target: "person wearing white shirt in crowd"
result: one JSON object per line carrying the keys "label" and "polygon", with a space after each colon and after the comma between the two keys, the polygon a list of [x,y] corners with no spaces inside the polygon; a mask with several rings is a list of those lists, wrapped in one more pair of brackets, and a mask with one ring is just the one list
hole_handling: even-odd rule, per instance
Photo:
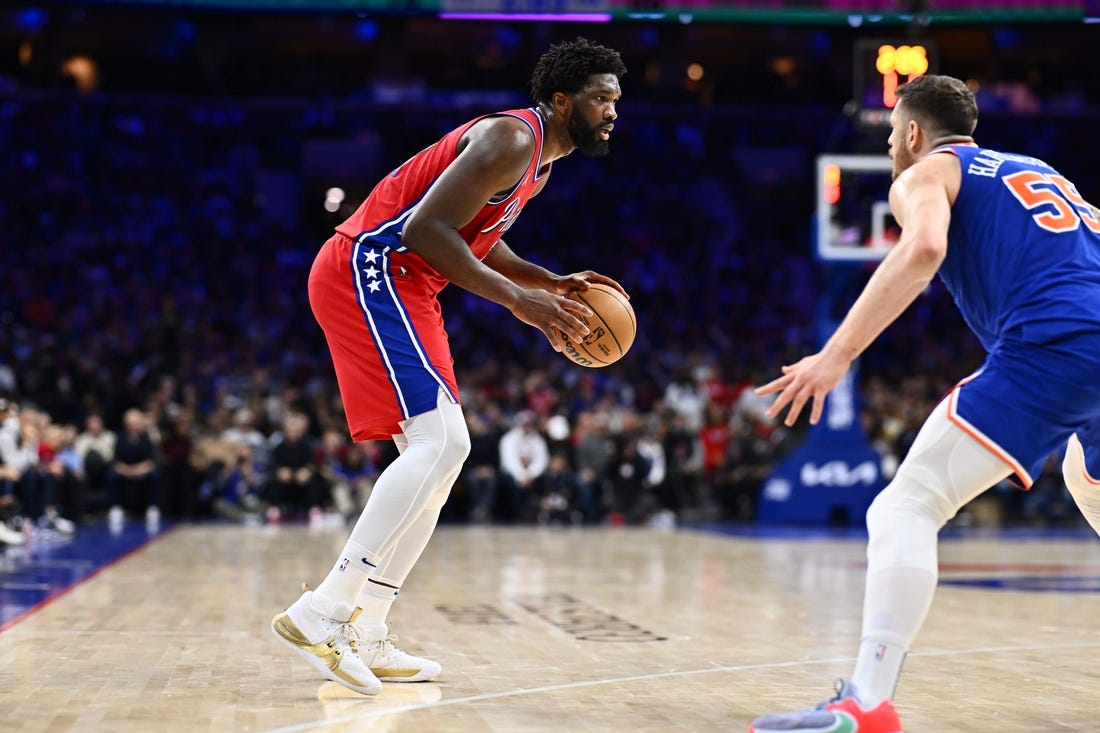
{"label": "person wearing white shirt in crowd", "polygon": [[533,498],[539,495],[536,484],[549,467],[549,448],[546,440],[538,430],[537,417],[532,411],[523,411],[516,415],[514,425],[501,438],[499,446],[501,466],[503,476],[511,491],[512,511],[516,519],[523,520]]}

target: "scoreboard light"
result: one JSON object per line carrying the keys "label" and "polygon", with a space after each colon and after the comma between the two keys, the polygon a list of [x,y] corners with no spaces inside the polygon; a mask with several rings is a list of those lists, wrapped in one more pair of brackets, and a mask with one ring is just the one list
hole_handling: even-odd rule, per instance
{"label": "scoreboard light", "polygon": [[878,49],[878,54],[875,65],[876,70],[882,77],[882,106],[892,109],[897,103],[896,90],[899,85],[899,77],[904,76],[906,82],[927,72],[929,65],[927,48],[922,45],[907,45],[895,46],[883,43]]}
{"label": "scoreboard light", "polygon": [[854,94],[860,122],[872,126],[887,125],[890,111],[897,103],[896,91],[899,86],[926,73],[935,73],[937,64],[937,50],[933,41],[916,39],[912,40],[864,39],[856,42],[854,72]]}

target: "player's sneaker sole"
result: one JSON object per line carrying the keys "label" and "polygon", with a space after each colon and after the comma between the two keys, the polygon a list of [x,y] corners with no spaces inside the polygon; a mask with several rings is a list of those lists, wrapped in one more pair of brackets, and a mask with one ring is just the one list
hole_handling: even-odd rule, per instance
{"label": "player's sneaker sole", "polygon": [[864,709],[858,701],[855,688],[850,681],[838,680],[835,699],[811,709],[790,713],[767,715],[753,721],[749,728],[749,733],[902,733],[901,722],[891,699],[884,701],[872,709]]}
{"label": "player's sneaker sole", "polygon": [[371,668],[372,673],[383,682],[410,682],[433,681],[441,672],[441,667],[437,662],[422,667],[412,668]]}

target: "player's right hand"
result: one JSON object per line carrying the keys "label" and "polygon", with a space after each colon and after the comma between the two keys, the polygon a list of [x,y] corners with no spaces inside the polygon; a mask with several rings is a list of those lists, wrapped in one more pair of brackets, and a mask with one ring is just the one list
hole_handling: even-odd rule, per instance
{"label": "player's right hand", "polygon": [[590,330],[580,317],[592,317],[592,311],[582,303],[565,297],[537,289],[524,289],[511,311],[518,319],[542,331],[556,352],[561,352],[564,347],[563,337],[571,340],[575,343],[581,343]]}
{"label": "player's right hand", "polygon": [[766,412],[766,417],[773,419],[785,408],[790,407],[783,424],[792,428],[808,402],[810,406],[809,424],[817,425],[822,415],[827,395],[843,378],[850,365],[850,361],[834,352],[823,351],[803,358],[795,364],[782,366],[782,376],[754,390],[755,395],[762,396],[779,393]]}

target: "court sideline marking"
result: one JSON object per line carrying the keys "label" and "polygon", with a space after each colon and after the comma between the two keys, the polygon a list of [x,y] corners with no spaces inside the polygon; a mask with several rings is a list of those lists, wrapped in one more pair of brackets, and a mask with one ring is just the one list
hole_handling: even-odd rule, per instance
{"label": "court sideline marking", "polygon": [[[5,621],[0,617],[0,633],[8,631],[25,619],[65,596],[72,591],[94,579],[105,571],[112,568],[161,539],[170,534],[176,529],[176,525],[169,525],[162,529],[158,529],[155,534],[146,534],[133,546],[112,557],[105,559],[97,567],[94,560],[88,562],[94,566],[88,574],[66,585],[61,585],[51,592],[48,585],[42,598],[26,606]],[[46,559],[52,567],[58,566],[58,560]],[[34,559],[27,567],[39,566],[39,559]],[[0,573],[1,578],[6,573]]]}

